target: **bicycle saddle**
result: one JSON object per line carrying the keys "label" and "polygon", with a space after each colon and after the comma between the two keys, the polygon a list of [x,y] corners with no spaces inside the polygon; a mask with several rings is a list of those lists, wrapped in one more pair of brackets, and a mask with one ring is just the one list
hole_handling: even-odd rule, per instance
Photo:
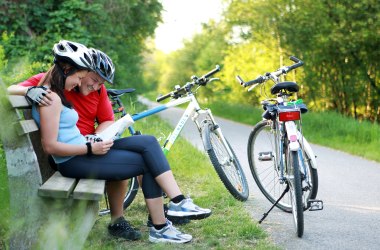
{"label": "bicycle saddle", "polygon": [[107,94],[113,97],[122,95],[126,93],[130,93],[135,91],[135,89],[133,88],[129,88],[125,89],[107,89]]}
{"label": "bicycle saddle", "polygon": [[299,86],[294,82],[290,82],[286,81],[288,82],[282,82],[278,83],[271,87],[271,94],[278,94],[281,90],[285,90],[291,92],[298,92],[299,88]]}

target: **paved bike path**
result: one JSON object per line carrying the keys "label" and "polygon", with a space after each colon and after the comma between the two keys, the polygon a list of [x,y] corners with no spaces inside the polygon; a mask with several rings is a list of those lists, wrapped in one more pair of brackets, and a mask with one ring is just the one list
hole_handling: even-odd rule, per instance
{"label": "paved bike path", "polygon": [[[291,215],[274,208],[261,225],[268,232],[272,240],[280,247],[286,249],[380,249],[380,164],[325,147],[311,145],[317,157],[319,180],[319,186],[318,199],[324,200],[324,211],[304,212],[305,222],[305,228],[304,235],[301,239],[296,236]],[[258,221],[271,205],[261,193],[257,187],[250,173],[246,150],[248,137],[252,127],[232,121],[217,117],[218,122],[224,134],[231,144],[242,165],[249,183],[250,196],[245,206],[254,220]],[[203,150],[203,146],[195,126],[192,122],[188,122],[180,134],[198,148]],[[173,126],[175,126],[184,110],[177,108],[172,108],[158,114]],[[141,97],[140,96],[139,101],[151,108],[158,104]]]}

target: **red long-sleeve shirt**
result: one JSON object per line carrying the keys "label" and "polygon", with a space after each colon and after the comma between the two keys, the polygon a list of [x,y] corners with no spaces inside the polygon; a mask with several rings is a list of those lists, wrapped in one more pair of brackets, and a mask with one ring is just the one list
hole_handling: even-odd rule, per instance
{"label": "red long-sleeve shirt", "polygon": [[[80,92],[72,91],[65,91],[65,96],[69,102],[73,105],[74,109],[78,112],[79,118],[77,125],[82,135],[93,134],[95,133],[95,122],[100,124],[106,121],[114,121],[114,115],[111,104],[108,98],[105,86],[103,84],[100,90],[92,92],[86,96],[82,95]],[[25,87],[37,86],[38,84],[45,74],[46,73],[40,73],[30,78],[23,82],[18,84]]]}

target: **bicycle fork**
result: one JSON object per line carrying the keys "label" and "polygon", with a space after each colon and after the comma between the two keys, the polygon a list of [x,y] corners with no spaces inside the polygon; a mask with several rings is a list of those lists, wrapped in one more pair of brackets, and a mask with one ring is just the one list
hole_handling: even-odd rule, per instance
{"label": "bicycle fork", "polygon": [[[229,156],[229,160],[228,158],[227,161],[231,162],[234,158],[233,154],[221,130],[221,129],[215,120],[210,109],[207,109],[203,110],[199,110],[197,116],[200,114],[206,114],[206,116],[210,119],[211,123],[213,126],[213,130],[221,141],[223,146],[227,152]],[[212,147],[212,145],[206,140],[207,139],[202,137],[203,143],[206,151],[210,150]],[[197,125],[199,129],[200,133],[201,131],[201,127],[193,118],[193,120]],[[206,119],[202,122],[206,123],[208,122],[206,117]]]}

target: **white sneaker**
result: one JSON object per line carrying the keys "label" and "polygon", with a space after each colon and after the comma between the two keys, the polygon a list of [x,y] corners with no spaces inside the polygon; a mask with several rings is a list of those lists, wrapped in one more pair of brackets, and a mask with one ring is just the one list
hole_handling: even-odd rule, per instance
{"label": "white sneaker", "polygon": [[149,235],[149,241],[155,243],[186,243],[191,241],[192,240],[192,236],[188,234],[185,234],[181,232],[176,228],[175,228],[169,220],[166,221],[166,226],[160,230],[156,230],[153,226],[148,229],[150,230]]}
{"label": "white sneaker", "polygon": [[188,198],[185,199],[178,203],[173,203],[171,200],[169,203],[167,215],[169,216],[176,217],[183,217],[191,219],[203,219],[208,217],[211,215],[211,211],[212,210],[208,209],[201,208],[193,203],[192,199]]}

